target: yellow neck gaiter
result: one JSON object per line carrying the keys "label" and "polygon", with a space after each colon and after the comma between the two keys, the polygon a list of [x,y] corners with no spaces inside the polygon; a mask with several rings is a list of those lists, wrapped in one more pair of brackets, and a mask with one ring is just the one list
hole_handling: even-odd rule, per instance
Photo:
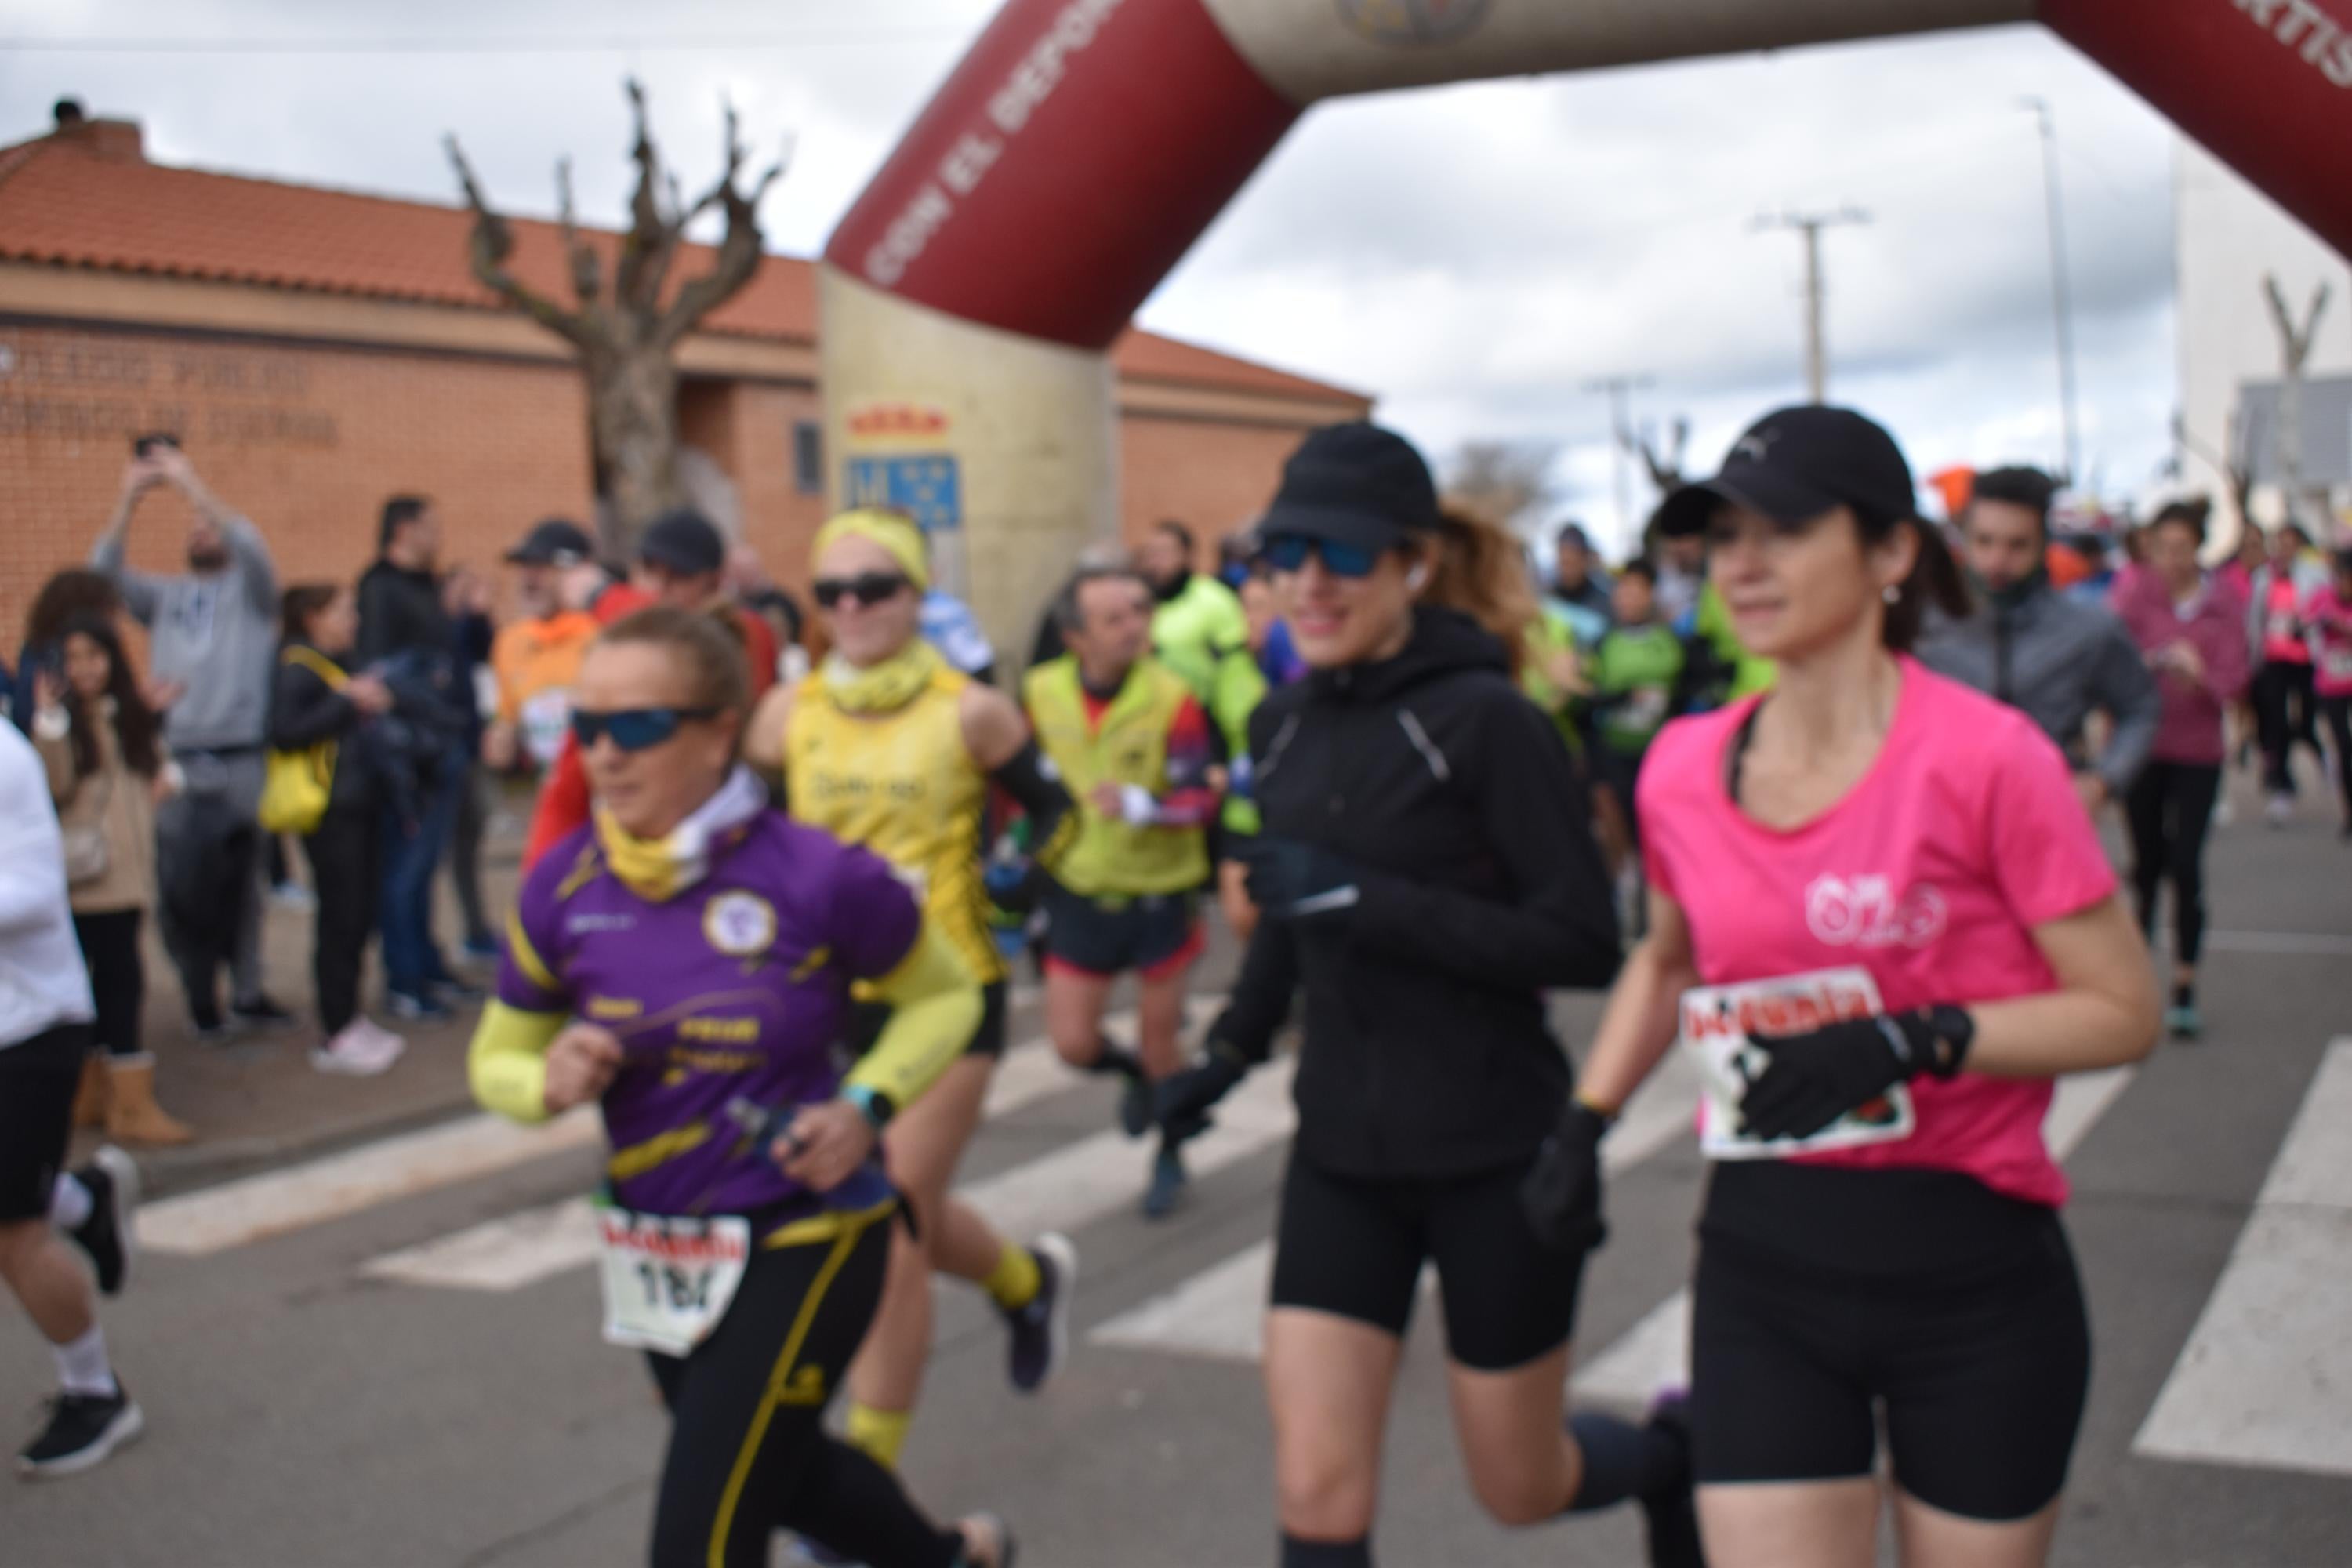
{"label": "yellow neck gaiter", "polygon": [[720,835],[751,820],[768,805],[766,789],[748,767],[738,765],[715,795],[660,840],[639,838],[627,832],[601,805],[594,813],[594,826],[599,847],[608,869],[634,894],[654,903],[666,902],[699,883],[709,872],[711,845]]}
{"label": "yellow neck gaiter", "polygon": [[867,714],[895,711],[914,700],[924,690],[943,663],[932,646],[918,637],[888,658],[865,668],[852,666],[837,653],[828,656],[821,672],[826,694],[838,708],[851,714]]}

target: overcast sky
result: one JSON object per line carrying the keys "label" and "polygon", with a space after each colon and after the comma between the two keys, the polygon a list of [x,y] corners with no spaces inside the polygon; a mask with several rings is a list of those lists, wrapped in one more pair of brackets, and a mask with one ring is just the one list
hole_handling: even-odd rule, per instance
{"label": "overcast sky", "polygon": [[[1802,395],[1801,251],[1793,234],[1751,232],[1758,213],[1859,206],[1873,221],[1826,236],[1832,395],[1885,419],[1923,473],[1950,462],[2057,461],[2060,428],[2041,156],[2025,96],[2046,98],[2057,117],[2074,296],[2085,468],[2113,495],[2142,490],[2167,455],[2175,395],[2169,132],[2160,119],[2071,49],[2034,28],[1405,93],[1329,104],[1312,112],[1141,313],[1148,326],[1377,394],[1383,414],[1440,458],[1472,437],[1559,442],[1559,507],[1613,534],[1617,512],[1605,403],[1584,387],[1603,375],[1646,374],[1636,419],[1693,418],[1695,463],[1709,466],[1749,417]],[[516,213],[551,214],[553,161],[571,153],[586,216],[618,222],[628,180],[624,73],[644,78],[667,154],[690,186],[717,172],[721,96],[732,96],[760,152],[795,136],[797,162],[762,209],[773,247],[811,255],[993,8],[995,0],[670,1],[658,8],[614,1],[348,0],[331,8],[289,0],[0,0],[0,142],[41,132],[58,95],[142,121],[155,160],[446,202],[456,194],[438,138],[457,130],[497,201]],[[533,45],[430,51],[228,52],[128,46],[324,40]],[[34,38],[113,47],[27,48]]]}

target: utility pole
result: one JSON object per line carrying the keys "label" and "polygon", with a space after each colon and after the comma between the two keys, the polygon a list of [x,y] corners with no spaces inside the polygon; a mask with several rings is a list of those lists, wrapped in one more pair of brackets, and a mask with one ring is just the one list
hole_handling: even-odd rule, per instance
{"label": "utility pole", "polygon": [[2063,481],[2074,483],[2079,465],[2079,431],[2071,314],[2071,293],[2063,236],[2063,205],[2053,113],[2047,101],[2036,97],[2021,100],[2022,106],[2037,115],[2042,149],[2054,314],[2063,431]]}
{"label": "utility pole", "polygon": [[1629,544],[1637,541],[1639,531],[1633,520],[1629,472],[1627,465],[1629,445],[1633,438],[1628,399],[1631,392],[1653,385],[1650,375],[1619,375],[1589,380],[1582,388],[1588,394],[1605,394],[1610,399],[1616,502],[1620,526],[1620,541]]}
{"label": "utility pole", "polygon": [[1820,246],[1822,230],[1833,226],[1865,224],[1872,220],[1866,212],[1850,206],[1832,213],[1812,214],[1785,213],[1777,217],[1761,216],[1751,224],[1751,230],[1790,229],[1801,234],[1805,254],[1807,318],[1806,359],[1809,401],[1819,405],[1827,400],[1827,366],[1824,327],[1825,289]]}

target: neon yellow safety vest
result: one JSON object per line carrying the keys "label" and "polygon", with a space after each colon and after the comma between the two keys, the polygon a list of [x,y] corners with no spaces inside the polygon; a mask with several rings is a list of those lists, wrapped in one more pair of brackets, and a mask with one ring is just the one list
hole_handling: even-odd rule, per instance
{"label": "neon yellow safety vest", "polygon": [[1151,659],[1139,660],[1097,724],[1089,722],[1076,660],[1068,656],[1031,669],[1023,680],[1024,698],[1042,749],[1059,772],[1079,814],[1079,835],[1055,868],[1056,880],[1073,892],[1091,898],[1174,893],[1202,886],[1209,876],[1205,829],[1138,826],[1101,815],[1089,797],[1099,784],[1139,785],[1156,796],[1167,793],[1168,734],[1191,690],[1181,678]]}

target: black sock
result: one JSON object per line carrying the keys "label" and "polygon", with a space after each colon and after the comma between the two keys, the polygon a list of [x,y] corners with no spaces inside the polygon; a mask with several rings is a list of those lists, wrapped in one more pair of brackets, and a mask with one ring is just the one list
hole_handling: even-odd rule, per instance
{"label": "black sock", "polygon": [[1280,1568],[1373,1568],[1368,1537],[1342,1542],[1304,1541],[1285,1532],[1281,1539]]}
{"label": "black sock", "polygon": [[1146,1075],[1142,1061],[1134,1049],[1104,1037],[1099,1044],[1099,1055],[1085,1070],[1095,1075],[1116,1075],[1132,1079],[1143,1079]]}
{"label": "black sock", "polygon": [[1679,1441],[1654,1425],[1638,1426],[1618,1417],[1585,1411],[1572,1414],[1567,1425],[1583,1457],[1583,1472],[1579,1491],[1565,1511],[1582,1512],[1603,1509],[1636,1497],[1653,1497],[1684,1484],[1687,1458]]}
{"label": "black sock", "polygon": [[2195,987],[2193,982],[2180,982],[2176,984],[2173,993],[2173,1005],[2177,1007],[2189,1007],[2194,1005],[2195,998]]}

